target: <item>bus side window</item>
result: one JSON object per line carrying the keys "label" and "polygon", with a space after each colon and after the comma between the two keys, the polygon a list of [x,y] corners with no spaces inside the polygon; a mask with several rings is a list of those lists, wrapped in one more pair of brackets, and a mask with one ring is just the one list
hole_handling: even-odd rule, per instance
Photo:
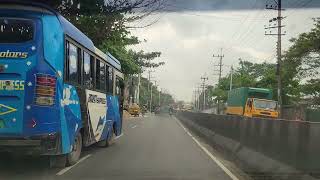
{"label": "bus side window", "polygon": [[81,85],[83,80],[82,79],[83,75],[82,77],[83,70],[82,67],[83,63],[82,58],[83,60],[83,56],[82,49],[81,48],[77,48],[78,58],[78,65],[77,63],[78,69],[77,67],[78,71],[77,73],[78,75],[78,84],[79,84]]}
{"label": "bus side window", "polygon": [[100,62],[97,58],[96,61],[96,89],[100,89]]}
{"label": "bus side window", "polygon": [[91,71],[91,79],[92,87],[93,89],[97,86],[95,86],[96,82],[96,78],[95,67],[95,58],[92,56],[90,56],[90,65],[91,69],[90,67]]}
{"label": "bus side window", "polygon": [[72,83],[77,84],[79,83],[79,79],[78,72],[79,71],[78,66],[79,68],[78,59],[79,61],[78,54],[78,48],[74,45],[71,43],[69,43],[68,54],[68,73],[68,81]]}
{"label": "bus side window", "polygon": [[106,77],[105,81],[106,85],[106,90],[109,94],[110,93],[109,88],[110,90],[109,76],[110,66],[106,65]]}
{"label": "bus side window", "polygon": [[84,84],[83,82],[84,87],[88,89],[92,89],[93,88],[92,75],[92,71],[91,67],[92,67],[91,63],[91,59],[90,55],[86,52],[84,52],[83,59],[83,80]]}
{"label": "bus side window", "polygon": [[105,80],[106,74],[105,63],[104,63],[99,60],[97,60],[96,69],[96,80],[97,86],[96,86],[98,90],[100,90],[104,92],[106,91],[106,84]]}
{"label": "bus side window", "polygon": [[121,89],[120,82],[121,84],[120,80],[121,81],[119,77],[117,75],[116,78],[116,90],[115,94],[118,96],[122,95],[121,94]]}
{"label": "bus side window", "polygon": [[108,69],[109,76],[108,74],[109,80],[109,87],[108,91],[112,94],[113,94],[113,86],[114,88],[113,81],[113,69],[114,68],[110,67]]}
{"label": "bus side window", "polygon": [[106,69],[105,65],[106,67],[105,63],[101,62],[100,63],[100,88],[104,93],[106,90],[106,79],[105,81],[106,77]]}

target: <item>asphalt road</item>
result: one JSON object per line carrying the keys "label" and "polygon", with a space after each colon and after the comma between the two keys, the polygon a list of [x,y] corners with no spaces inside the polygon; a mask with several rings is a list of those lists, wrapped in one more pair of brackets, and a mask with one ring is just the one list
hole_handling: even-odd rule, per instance
{"label": "asphalt road", "polygon": [[178,179],[197,180],[227,180],[231,179],[229,175],[208,154],[179,124],[175,119],[168,116],[157,117],[156,115],[144,118],[132,118],[124,122],[124,133],[122,137],[118,138],[114,144],[108,148],[91,147],[84,150],[82,161],[75,166],[67,169],[50,169],[47,165],[47,159],[43,158],[17,157],[19,156],[11,157],[2,154],[0,157],[0,180],[5,179],[41,179],[45,180],[56,179],[87,179],[140,180],[148,179],[155,180],[174,180]]}

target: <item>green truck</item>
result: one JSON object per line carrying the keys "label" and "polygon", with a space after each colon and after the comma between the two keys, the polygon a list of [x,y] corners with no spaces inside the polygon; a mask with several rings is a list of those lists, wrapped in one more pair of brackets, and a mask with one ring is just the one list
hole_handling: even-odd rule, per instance
{"label": "green truck", "polygon": [[273,100],[272,101],[273,95],[272,90],[268,89],[258,88],[243,87],[241,88],[234,89],[230,91],[229,90],[228,96],[226,114],[233,115],[238,115],[250,117],[260,117],[273,118],[277,118],[279,117],[278,106],[277,102]]}

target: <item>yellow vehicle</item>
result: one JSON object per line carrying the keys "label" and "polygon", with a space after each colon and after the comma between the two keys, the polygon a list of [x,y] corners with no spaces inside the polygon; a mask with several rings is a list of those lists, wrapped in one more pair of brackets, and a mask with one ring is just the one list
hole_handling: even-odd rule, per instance
{"label": "yellow vehicle", "polygon": [[239,115],[249,117],[258,117],[273,118],[277,118],[279,117],[278,106],[277,102],[272,100],[273,95],[271,90],[267,89],[257,88],[248,88],[244,87],[242,88],[234,89],[229,92],[228,97],[226,114],[233,115]]}
{"label": "yellow vehicle", "polygon": [[132,104],[129,108],[129,114],[135,116],[139,116],[141,112],[141,110],[139,106],[140,105],[138,105],[134,103],[135,104]]}

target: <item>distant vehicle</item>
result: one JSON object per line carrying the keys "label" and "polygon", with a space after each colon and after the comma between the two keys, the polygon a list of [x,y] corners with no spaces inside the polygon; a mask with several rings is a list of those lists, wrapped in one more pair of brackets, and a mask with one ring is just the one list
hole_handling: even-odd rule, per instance
{"label": "distant vehicle", "polygon": [[141,111],[140,107],[138,107],[140,106],[135,103],[129,107],[129,114],[131,114],[131,115],[136,117],[140,115]]}
{"label": "distant vehicle", "polygon": [[250,117],[257,117],[274,118],[278,118],[279,115],[278,110],[278,106],[277,102],[272,100],[273,95],[272,90],[259,88],[255,88],[241,87],[243,88],[234,89],[229,92],[228,95],[226,114],[233,115],[238,115]]}
{"label": "distant vehicle", "polygon": [[183,111],[192,111],[192,105],[190,104],[184,104],[181,109]]}
{"label": "distant vehicle", "polygon": [[121,134],[122,128],[123,76],[120,63],[110,54],[106,54],[96,48],[91,40],[67,20],[54,10],[43,5],[26,2],[15,4],[10,3],[0,5],[0,70],[0,151],[15,152],[22,154],[37,154],[50,156],[51,162],[63,162],[57,166],[73,165],[79,160],[82,147],[97,143],[101,146],[109,146],[115,137]]}
{"label": "distant vehicle", "polygon": [[169,115],[172,116],[173,115],[175,111],[174,107],[170,106],[168,110],[169,111]]}
{"label": "distant vehicle", "polygon": [[155,113],[156,114],[160,114],[161,110],[162,109],[158,106],[156,107],[155,108],[154,114]]}
{"label": "distant vehicle", "polygon": [[141,113],[143,117],[147,112],[148,110],[147,109],[147,105],[143,105],[141,108]]}

